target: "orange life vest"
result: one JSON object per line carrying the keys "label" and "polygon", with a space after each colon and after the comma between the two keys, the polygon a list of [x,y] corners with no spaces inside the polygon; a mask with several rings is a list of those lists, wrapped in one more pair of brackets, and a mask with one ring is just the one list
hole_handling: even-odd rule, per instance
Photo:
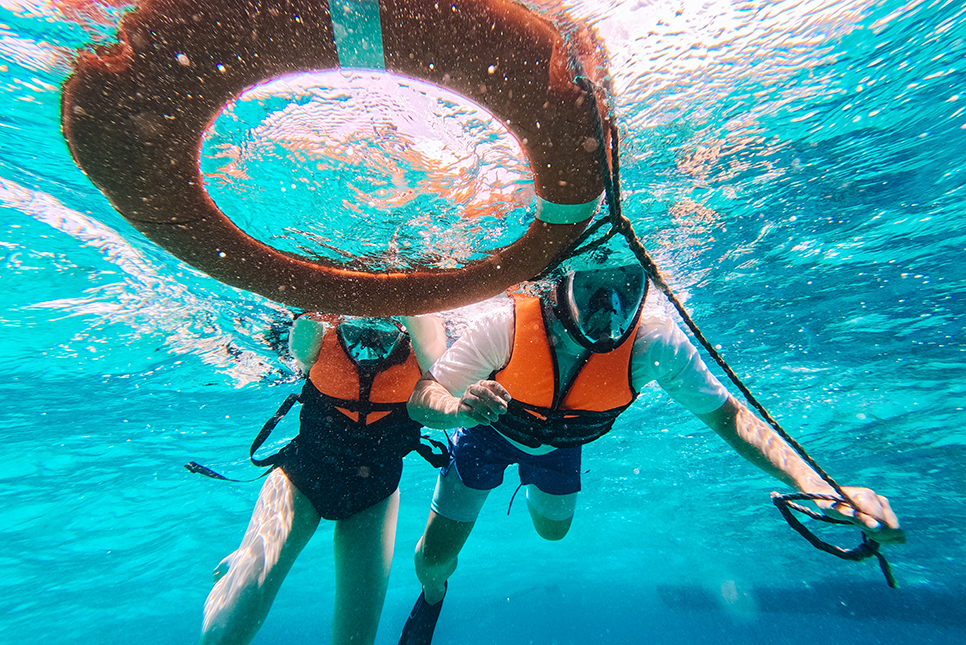
{"label": "orange life vest", "polygon": [[[309,377],[300,396],[291,395],[257,437],[251,448],[252,462],[259,466],[284,464],[292,453],[299,464],[303,458],[325,463],[359,464],[386,463],[390,460],[399,459],[414,450],[437,469],[450,461],[445,445],[425,437],[429,444],[421,443],[420,424],[409,417],[406,404],[421,374],[408,335],[403,334],[387,357],[370,365],[357,363],[348,352],[337,329],[323,336],[319,355],[309,372]],[[277,454],[265,459],[255,459],[254,454],[296,400],[302,403],[299,435]]]}
{"label": "orange life vest", "polygon": [[421,373],[407,336],[382,364],[369,368],[362,368],[347,354],[335,331],[324,335],[318,358],[310,370],[309,379],[321,395],[344,417],[342,421],[361,428],[382,420],[412,423],[417,429],[421,426],[410,420],[406,408],[406,404]]}
{"label": "orange life vest", "polygon": [[610,352],[588,354],[569,383],[561,383],[556,356],[548,336],[545,310],[539,298],[519,297],[514,300],[514,335],[510,359],[503,369],[494,374],[493,379],[502,384],[512,396],[508,411],[492,426],[506,436],[527,446],[551,445],[557,447],[571,447],[595,440],[610,430],[619,415],[633,402],[637,395],[630,383],[630,360],[639,319],[635,320],[633,330],[622,344]]}

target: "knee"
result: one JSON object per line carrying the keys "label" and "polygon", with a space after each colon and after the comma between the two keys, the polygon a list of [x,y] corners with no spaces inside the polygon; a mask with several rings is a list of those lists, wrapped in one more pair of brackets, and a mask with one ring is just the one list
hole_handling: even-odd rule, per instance
{"label": "knee", "polygon": [[206,625],[204,626],[199,642],[199,645],[225,645],[230,642],[226,637],[224,630]]}
{"label": "knee", "polygon": [[451,576],[457,566],[457,554],[449,553],[440,553],[425,547],[425,539],[421,538],[417,544],[415,555],[415,563],[417,575],[423,582],[438,579],[446,579]]}
{"label": "knee", "polygon": [[572,523],[573,518],[571,517],[564,520],[551,520],[536,514],[533,518],[533,524],[539,536],[548,541],[558,541],[563,539],[568,533]]}
{"label": "knee", "polygon": [[576,504],[576,493],[561,495],[549,494],[532,485],[527,488],[527,505],[534,526],[538,534],[543,538],[550,541],[558,541],[566,537],[572,523]]}
{"label": "knee", "polygon": [[249,620],[245,617],[240,617],[235,620],[219,624],[209,624],[206,620],[198,645],[243,645],[251,642],[257,633],[263,621],[258,619]]}
{"label": "knee", "polygon": [[232,553],[221,561],[214,570],[212,576],[212,581],[213,585],[218,583],[229,571],[231,566],[231,562],[235,554]]}
{"label": "knee", "polygon": [[205,602],[200,645],[236,645],[249,642],[258,630],[273,596],[270,589],[266,589],[263,562],[257,558],[241,558],[229,556],[219,564],[215,571],[216,581]]}

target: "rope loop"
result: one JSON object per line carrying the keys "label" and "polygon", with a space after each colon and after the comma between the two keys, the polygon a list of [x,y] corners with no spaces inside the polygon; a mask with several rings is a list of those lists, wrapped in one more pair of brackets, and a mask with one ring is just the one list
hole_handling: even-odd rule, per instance
{"label": "rope loop", "polygon": [[[584,245],[580,252],[600,246],[616,234],[622,235],[628,246],[642,266],[648,278],[667,298],[694,336],[766,423],[835,491],[836,495],[807,494],[773,495],[773,501],[790,525],[817,548],[841,558],[854,561],[876,557],[890,587],[898,587],[889,564],[879,550],[879,543],[863,533],[863,541],[858,547],[848,550],[823,542],[802,525],[792,513],[792,509],[828,523],[847,524],[852,523],[830,518],[798,504],[794,504],[794,500],[827,500],[846,504],[857,510],[860,508],[844,490],[769,413],[704,335],[666,281],[634,231],[632,221],[621,213],[619,141],[616,119],[612,119],[608,133],[610,140],[609,152],[597,101],[587,101],[591,121],[596,130],[598,162],[603,181],[608,209],[607,216],[594,223],[572,247],[570,253],[564,252],[553,268],[574,255],[577,246],[584,243],[604,225],[610,222],[610,228],[601,239]],[[576,84],[589,96],[596,97],[597,86],[585,75],[578,60]],[[540,277],[544,276],[553,269],[548,268]],[[874,518],[883,523],[882,518]]]}
{"label": "rope loop", "polygon": [[844,560],[853,561],[861,561],[875,556],[890,588],[896,589],[898,585],[888,562],[880,550],[880,544],[863,532],[861,544],[851,549],[845,549],[822,540],[813,533],[793,514],[792,510],[801,512],[814,519],[832,524],[847,525],[852,524],[847,521],[832,518],[795,503],[796,500],[825,500],[845,504],[845,500],[835,495],[819,494],[782,494],[772,492],[772,501],[790,526],[816,548]]}

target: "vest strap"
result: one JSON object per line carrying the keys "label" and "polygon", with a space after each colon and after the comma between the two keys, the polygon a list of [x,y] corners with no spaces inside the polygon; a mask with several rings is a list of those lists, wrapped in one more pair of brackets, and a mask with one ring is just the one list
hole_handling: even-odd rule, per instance
{"label": "vest strap", "polygon": [[510,439],[532,448],[548,445],[557,448],[566,448],[579,446],[594,441],[609,432],[619,415],[627,409],[630,404],[610,410],[602,411],[564,410],[544,408],[525,404],[512,399],[508,405],[508,413],[492,424],[494,429]]}
{"label": "vest strap", "polygon": [[288,413],[295,403],[301,401],[300,394],[294,393],[288,396],[276,412],[265,424],[255,439],[250,449],[250,460],[254,465],[259,467],[270,466],[275,464],[280,451],[264,459],[256,459],[254,456],[255,452],[263,445],[282,418]]}
{"label": "vest strap", "polygon": [[[276,466],[284,447],[272,455],[263,459],[257,459],[253,456],[257,451],[267,440],[277,425],[287,414],[296,403],[301,401],[300,393],[294,393],[289,395],[275,413],[263,426],[250,447],[250,459],[253,465],[259,467]],[[415,443],[410,450],[414,450],[431,465],[436,468],[442,468],[450,462],[450,453],[446,445],[432,439],[427,435],[422,435]],[[204,465],[191,461],[183,466],[190,472],[200,474],[213,479],[243,483],[248,483],[256,481],[267,475],[272,469],[267,470],[257,477],[252,479],[236,479],[227,477]],[[434,448],[439,451],[434,453]]]}
{"label": "vest strap", "polygon": [[[446,444],[432,439],[427,435],[422,435],[421,440],[415,448],[416,452],[431,465],[436,468],[443,468],[449,464],[451,456],[450,452]],[[433,451],[434,447],[440,451],[438,453]],[[422,443],[424,441],[429,443]]]}
{"label": "vest strap", "polygon": [[[253,454],[263,445],[282,418],[289,412],[296,402],[301,401],[299,393],[294,393],[289,395],[273,416],[266,422],[253,442],[250,451],[250,460],[256,467],[274,466],[281,450],[264,459],[256,459]],[[256,481],[267,475],[271,471],[267,470],[257,477],[252,479],[235,479],[227,477],[197,462],[192,461],[184,466],[189,472],[200,474],[215,479],[226,481],[245,483]]]}

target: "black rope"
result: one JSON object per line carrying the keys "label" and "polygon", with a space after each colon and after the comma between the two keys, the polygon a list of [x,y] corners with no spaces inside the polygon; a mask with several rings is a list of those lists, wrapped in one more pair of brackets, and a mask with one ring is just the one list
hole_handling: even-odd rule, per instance
{"label": "black rope", "polygon": [[[508,517],[510,514],[512,509],[512,505],[518,493],[523,486],[526,485],[522,480],[511,496],[508,506],[507,513]],[[529,481],[525,483],[529,483]]]}
{"label": "black rope", "polygon": [[[596,86],[583,73],[578,61],[577,66],[579,73],[576,82],[589,98],[589,114],[597,135],[598,162],[608,205],[608,218],[614,232],[620,233],[643,268],[648,278],[670,301],[690,331],[738,389],[747,401],[776,432],[837,494],[837,496],[812,495],[808,494],[785,496],[777,495],[783,501],[797,499],[825,499],[849,505],[858,513],[860,509],[843,489],[770,414],[738,376],[702,332],[666,281],[635,233],[631,221],[621,213],[619,142],[617,127],[612,123],[609,129],[610,141],[610,159],[608,159],[604,130],[596,98]],[[862,559],[876,555],[890,587],[897,588],[888,563],[879,551],[879,544],[863,532],[863,544],[850,551],[829,545],[812,535],[791,513],[789,505],[775,501],[776,505],[790,525],[821,550],[843,557],[840,553],[864,553],[862,558],[849,557],[845,559]],[[796,504],[795,509],[834,523],[851,524],[845,521],[833,520]],[[884,525],[882,518],[873,518]]]}
{"label": "black rope", "polygon": [[254,455],[257,450],[263,445],[282,418],[288,413],[295,403],[301,401],[300,394],[294,393],[288,396],[273,416],[266,422],[254,441],[250,448],[250,459],[253,464],[260,467],[275,465],[278,455],[278,453],[264,459],[256,459]]}
{"label": "black rope", "polygon": [[[533,277],[530,281],[537,281],[545,279],[558,268],[561,264],[569,259],[583,254],[601,246],[618,233],[612,225],[601,238],[592,242],[586,242],[602,228],[611,222],[609,218],[605,217],[597,220],[587,227],[583,233],[552,261],[538,274]],[[586,245],[581,247],[582,243]]]}
{"label": "black rope", "polygon": [[784,494],[772,493],[772,500],[788,524],[817,549],[845,560],[860,561],[875,556],[889,587],[895,589],[898,585],[888,562],[880,551],[880,543],[862,532],[863,541],[858,546],[848,550],[828,543],[819,538],[801,523],[792,511],[798,511],[816,520],[832,524],[847,525],[852,523],[842,520],[834,519],[795,503],[795,500],[823,500],[843,503],[843,499],[835,495],[817,494]]}
{"label": "black rope", "polygon": [[184,465],[185,469],[192,473],[199,474],[215,479],[240,483],[249,483],[259,480],[271,471],[266,471],[257,477],[252,479],[236,479],[227,477],[215,471],[208,467],[193,461]]}

